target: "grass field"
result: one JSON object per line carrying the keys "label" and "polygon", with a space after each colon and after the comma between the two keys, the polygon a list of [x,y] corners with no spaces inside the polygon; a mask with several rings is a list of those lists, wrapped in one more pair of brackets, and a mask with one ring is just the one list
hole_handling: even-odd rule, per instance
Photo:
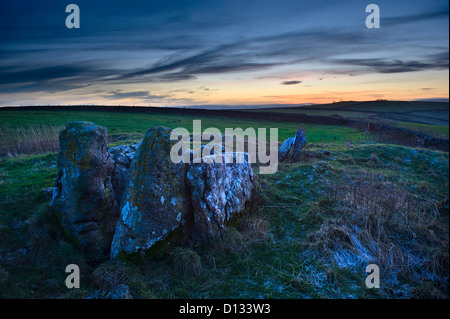
{"label": "grass field", "polygon": [[[61,220],[49,209],[49,200],[40,190],[52,186],[57,172],[56,152],[21,154],[0,158],[0,289],[0,298],[84,298],[101,289],[108,289],[120,283],[128,284],[135,298],[448,298],[449,238],[448,190],[449,176],[448,153],[406,147],[382,143],[370,135],[345,127],[306,124],[308,143],[302,162],[280,165],[277,174],[257,176],[261,201],[259,207],[230,228],[222,239],[200,248],[176,247],[157,257],[150,257],[142,262],[108,262],[98,265],[89,265],[61,226]],[[148,127],[155,125],[192,128],[192,116],[111,112],[1,111],[0,126],[9,130],[0,137],[4,146],[10,140],[20,141],[20,128],[41,126],[60,127],[69,121],[83,120],[106,126],[113,145],[130,143],[141,139]],[[278,127],[280,142],[295,134],[300,123],[266,122],[202,116],[202,128],[216,127],[222,130],[228,127]],[[365,266],[370,263],[379,264],[381,272],[381,289],[367,289],[365,285]],[[73,262],[81,268],[81,288],[69,290],[65,286],[65,266]]]}
{"label": "grass field", "polygon": [[[378,121],[384,121],[402,127],[409,128],[429,134],[433,136],[448,139],[449,133],[449,102],[414,102],[392,101],[371,101],[369,102],[341,102],[319,105],[312,105],[296,107],[264,109],[262,112],[285,113],[328,116],[337,115],[348,118],[360,119]],[[259,112],[262,110],[251,110],[251,112]]]}
{"label": "grass field", "polygon": [[[17,135],[21,136],[20,131],[23,127],[28,129],[45,126],[51,128],[60,128],[70,121],[89,121],[106,127],[112,140],[111,146],[119,145],[126,139],[129,143],[142,140],[144,134],[149,127],[162,125],[170,128],[183,127],[192,132],[192,121],[200,118],[189,115],[176,115],[152,113],[102,112],[90,111],[28,111],[24,112],[10,111],[1,111],[0,116],[0,145],[5,149]],[[268,123],[255,120],[236,120],[224,117],[212,117],[202,116],[202,130],[212,127],[218,128],[222,132],[227,128],[239,128],[245,129],[249,127],[258,128],[267,128],[267,134],[270,127],[278,128],[279,141],[283,141],[297,132],[299,124],[286,122],[272,122]],[[362,132],[350,128],[321,125],[309,124],[305,126],[308,131],[308,137],[311,142],[319,141],[326,142],[363,142],[371,138]],[[57,139],[57,133],[53,137]],[[25,136],[28,140],[30,136]],[[0,148],[0,156],[2,152]]]}

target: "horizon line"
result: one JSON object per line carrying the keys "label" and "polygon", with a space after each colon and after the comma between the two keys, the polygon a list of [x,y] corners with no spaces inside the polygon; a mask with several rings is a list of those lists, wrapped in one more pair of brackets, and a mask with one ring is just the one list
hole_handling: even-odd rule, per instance
{"label": "horizon line", "polygon": [[285,103],[263,104],[208,104],[188,105],[180,106],[172,105],[160,106],[148,104],[149,105],[128,105],[116,104],[112,105],[106,104],[41,104],[19,105],[0,105],[0,108],[11,107],[9,108],[42,107],[94,107],[98,106],[103,107],[141,107],[164,108],[203,108],[210,107],[217,108],[221,107],[225,108],[234,107],[237,111],[236,107],[251,108],[265,108],[278,107],[282,108],[291,107],[296,107],[318,105],[324,105],[353,102],[354,103],[381,102],[419,102],[442,103],[450,103],[450,98],[440,98],[435,98],[422,99],[408,100],[390,100],[386,99],[364,100],[342,100],[325,103]]}

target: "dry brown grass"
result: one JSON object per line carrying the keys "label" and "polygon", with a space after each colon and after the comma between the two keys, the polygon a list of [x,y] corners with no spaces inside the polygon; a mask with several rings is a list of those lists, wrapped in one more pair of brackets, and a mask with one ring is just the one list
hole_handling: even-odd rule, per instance
{"label": "dry brown grass", "polygon": [[245,238],[247,242],[260,241],[267,241],[269,238],[270,227],[268,222],[264,218],[256,216],[252,216],[243,220],[241,226],[241,230],[243,233]]}
{"label": "dry brown grass", "polygon": [[132,276],[132,268],[127,267],[123,264],[119,262],[113,261],[109,261],[102,264],[96,268],[92,275],[94,285],[101,289],[110,289],[120,284],[127,284]]}
{"label": "dry brown grass", "polygon": [[370,263],[379,265],[384,283],[393,287],[401,281],[419,282],[431,281],[436,288],[448,290],[449,260],[448,217],[438,209],[438,203],[414,194],[404,185],[393,183],[382,175],[360,172],[358,176],[350,176],[328,184],[329,199],[310,212],[314,218],[321,220],[321,227],[309,236],[308,243],[310,249],[321,252],[331,262],[343,268],[362,269]]}
{"label": "dry brown grass", "polygon": [[59,143],[58,139],[60,131],[65,128],[61,125],[31,125],[14,127],[9,125],[3,125],[0,130],[0,156],[16,156],[22,154],[32,154],[50,152],[55,152],[59,150]]}

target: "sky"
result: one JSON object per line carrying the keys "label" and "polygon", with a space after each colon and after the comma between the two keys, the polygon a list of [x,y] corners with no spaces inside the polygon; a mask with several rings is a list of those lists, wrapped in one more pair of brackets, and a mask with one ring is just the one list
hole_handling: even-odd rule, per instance
{"label": "sky", "polygon": [[[326,103],[343,100],[386,100],[449,99],[449,4],[447,0],[314,0],[125,0],[94,1],[76,0],[0,0],[0,105],[70,105],[81,104],[162,106],[217,105],[248,105]],[[380,9],[380,28],[366,28],[366,5],[376,3]],[[66,6],[73,3],[80,7],[80,28],[66,28]]]}

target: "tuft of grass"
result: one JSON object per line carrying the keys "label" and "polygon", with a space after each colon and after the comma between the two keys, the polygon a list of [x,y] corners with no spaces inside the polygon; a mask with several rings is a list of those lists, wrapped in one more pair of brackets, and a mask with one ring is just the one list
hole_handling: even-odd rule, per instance
{"label": "tuft of grass", "polygon": [[172,259],[175,272],[183,276],[198,276],[202,271],[202,267],[201,258],[198,253],[191,249],[186,247],[176,247],[170,251],[170,256]]}
{"label": "tuft of grass", "polygon": [[131,280],[133,271],[132,267],[128,266],[121,262],[115,261],[109,261],[100,265],[93,271],[92,276],[93,284],[100,289],[110,289],[120,284],[127,284]]}
{"label": "tuft of grass", "polygon": [[247,243],[258,242],[264,242],[270,239],[270,225],[267,220],[262,217],[257,216],[253,216],[243,220],[240,226],[241,231],[243,234],[244,238]]}

